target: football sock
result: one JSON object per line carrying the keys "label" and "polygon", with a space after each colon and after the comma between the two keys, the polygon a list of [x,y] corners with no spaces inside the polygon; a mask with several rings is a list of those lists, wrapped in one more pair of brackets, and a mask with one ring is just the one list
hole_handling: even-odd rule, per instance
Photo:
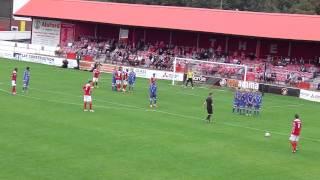
{"label": "football sock", "polygon": [[86,109],[86,107],[87,103],[85,101],[84,105],[84,109]]}
{"label": "football sock", "polygon": [[90,103],[90,110],[92,110],[92,103]]}

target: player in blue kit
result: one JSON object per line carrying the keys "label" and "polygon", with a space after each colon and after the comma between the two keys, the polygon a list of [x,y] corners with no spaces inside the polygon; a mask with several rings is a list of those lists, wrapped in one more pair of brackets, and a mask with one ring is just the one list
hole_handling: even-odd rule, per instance
{"label": "player in blue kit", "polygon": [[23,75],[23,92],[26,93],[27,93],[29,87],[30,75],[30,67],[26,67],[26,68]]}
{"label": "player in blue kit", "polygon": [[251,115],[250,116],[252,115],[252,111],[253,105],[254,96],[253,92],[247,92],[247,100],[246,109],[247,107],[246,112],[246,114],[247,116]]}
{"label": "player in blue kit", "polygon": [[240,92],[237,90],[235,93],[233,105],[233,113],[237,112],[238,113],[239,112],[239,108],[240,98],[241,100]]}
{"label": "player in blue kit", "polygon": [[262,101],[262,94],[260,92],[256,92],[254,98],[254,104],[253,102],[254,106],[254,115],[259,115],[261,107]]}
{"label": "player in blue kit", "polygon": [[136,79],[136,74],[132,68],[128,76],[129,91],[130,92],[131,91],[132,92],[133,91]]}
{"label": "player in blue kit", "polygon": [[245,114],[245,112],[247,97],[246,92],[239,92],[241,93],[240,98],[241,96],[239,104],[239,111],[240,115]]}
{"label": "player in blue kit", "polygon": [[149,88],[150,100],[150,105],[151,109],[153,107],[157,107],[157,87],[155,82],[151,83]]}

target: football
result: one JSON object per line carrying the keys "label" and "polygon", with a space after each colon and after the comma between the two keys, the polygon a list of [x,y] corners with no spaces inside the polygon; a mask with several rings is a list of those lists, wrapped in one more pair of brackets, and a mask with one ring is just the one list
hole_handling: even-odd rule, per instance
{"label": "football", "polygon": [[270,137],[272,135],[268,132],[266,132],[265,135],[265,137]]}

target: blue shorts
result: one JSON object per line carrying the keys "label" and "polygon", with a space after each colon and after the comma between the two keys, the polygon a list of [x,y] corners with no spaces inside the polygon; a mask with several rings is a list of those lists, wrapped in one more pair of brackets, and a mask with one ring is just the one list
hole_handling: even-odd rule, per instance
{"label": "blue shorts", "polygon": [[24,80],[23,85],[24,87],[28,87],[29,85],[29,80]]}
{"label": "blue shorts", "polygon": [[150,99],[156,99],[157,98],[156,94],[150,94]]}
{"label": "blue shorts", "polygon": [[134,85],[134,81],[128,81],[128,83],[131,87],[132,86]]}

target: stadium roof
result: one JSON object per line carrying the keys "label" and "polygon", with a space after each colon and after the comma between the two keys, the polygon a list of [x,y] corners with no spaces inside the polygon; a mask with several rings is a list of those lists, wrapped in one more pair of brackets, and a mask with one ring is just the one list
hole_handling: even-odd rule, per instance
{"label": "stadium roof", "polygon": [[263,13],[239,11],[219,10],[179,7],[128,4],[75,0],[30,0],[27,4],[15,13],[16,16],[37,17],[83,21],[133,26],[183,30],[204,32],[228,34],[233,35],[249,36],[271,38],[316,41],[320,41],[320,33],[318,29],[320,26],[320,16],[310,15],[283,14],[273,13]]}

